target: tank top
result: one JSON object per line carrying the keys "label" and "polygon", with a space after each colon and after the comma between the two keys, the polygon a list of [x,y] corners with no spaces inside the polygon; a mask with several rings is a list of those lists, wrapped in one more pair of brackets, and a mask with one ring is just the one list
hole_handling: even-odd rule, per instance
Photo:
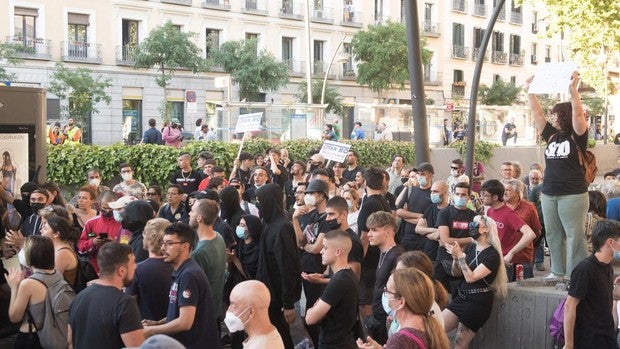
{"label": "tank top", "polygon": [[76,259],[76,266],[72,269],[66,269],[63,273],[63,277],[72,288],[76,287],[75,286],[76,281],[78,266],[79,262],[78,257],[74,250],[68,247],[63,247],[58,250],[68,249],[73,254]]}

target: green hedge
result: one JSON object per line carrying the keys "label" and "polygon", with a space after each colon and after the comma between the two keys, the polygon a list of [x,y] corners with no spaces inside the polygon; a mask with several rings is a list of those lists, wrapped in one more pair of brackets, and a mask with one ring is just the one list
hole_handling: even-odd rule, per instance
{"label": "green hedge", "polygon": [[[47,148],[48,164],[47,169],[48,179],[56,182],[64,186],[78,186],[84,184],[87,170],[93,168],[98,168],[101,172],[103,179],[108,180],[118,175],[120,164],[126,162],[133,166],[136,178],[147,185],[154,184],[164,184],[168,182],[170,174],[177,169],[176,159],[181,152],[189,152],[195,161],[198,154],[203,151],[212,151],[218,165],[223,166],[229,173],[239,148],[239,144],[220,142],[206,142],[194,141],[179,149],[164,146],[152,145],[142,145],[128,146],[121,144],[116,144],[107,146],[89,145],[62,145]],[[415,163],[415,151],[413,143],[393,141],[389,142],[359,141],[345,141],[343,143],[350,143],[360,156],[360,164],[365,167],[370,165],[389,166],[393,154],[401,154],[405,157],[407,165]],[[287,148],[292,159],[305,160],[309,151],[321,148],[321,141],[315,140],[282,141],[278,146]],[[274,144],[265,140],[245,141],[244,150],[253,154],[263,153]]]}

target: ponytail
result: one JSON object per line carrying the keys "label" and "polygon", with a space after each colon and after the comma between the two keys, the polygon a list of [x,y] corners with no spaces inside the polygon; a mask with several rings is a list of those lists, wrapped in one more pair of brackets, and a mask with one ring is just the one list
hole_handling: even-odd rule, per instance
{"label": "ponytail", "polygon": [[424,315],[423,318],[425,330],[429,340],[429,348],[448,349],[450,348],[450,342],[448,338],[445,330],[434,316],[430,315]]}

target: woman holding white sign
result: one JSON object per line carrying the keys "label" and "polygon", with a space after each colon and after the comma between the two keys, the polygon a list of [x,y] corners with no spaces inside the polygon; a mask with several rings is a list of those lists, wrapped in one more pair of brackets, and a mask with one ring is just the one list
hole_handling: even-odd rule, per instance
{"label": "woman holding white sign", "polygon": [[[586,149],[588,136],[587,129],[587,124],[578,90],[580,78],[578,72],[573,72],[569,86],[571,101],[556,104],[551,111],[550,121],[547,120],[536,95],[532,93],[528,94],[529,103],[535,123],[536,128],[546,142],[545,157],[546,162],[541,201],[544,220],[551,257],[551,273],[546,277],[551,278],[558,278],[570,274],[575,266],[587,256],[586,243],[584,232],[585,221],[588,208],[588,184],[585,178],[585,169],[581,162],[578,152]],[[530,78],[527,82],[527,88],[534,78]]]}

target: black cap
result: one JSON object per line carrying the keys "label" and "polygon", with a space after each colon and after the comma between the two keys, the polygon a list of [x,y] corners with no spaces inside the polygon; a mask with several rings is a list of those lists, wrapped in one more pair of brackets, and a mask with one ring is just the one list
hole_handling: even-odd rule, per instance
{"label": "black cap", "polygon": [[21,186],[20,191],[21,192],[23,193],[26,192],[30,193],[35,190],[38,189],[38,185],[36,183],[32,182],[26,182]]}
{"label": "black cap", "polygon": [[318,179],[313,179],[315,180],[310,181],[305,191],[307,193],[320,192],[324,193],[326,197],[329,197],[329,187],[327,183],[322,180]]}
{"label": "black cap", "polygon": [[413,171],[418,172],[424,172],[426,171],[431,173],[434,174],[434,170],[433,166],[429,163],[428,162],[424,162],[419,164],[414,168],[413,167]]}

